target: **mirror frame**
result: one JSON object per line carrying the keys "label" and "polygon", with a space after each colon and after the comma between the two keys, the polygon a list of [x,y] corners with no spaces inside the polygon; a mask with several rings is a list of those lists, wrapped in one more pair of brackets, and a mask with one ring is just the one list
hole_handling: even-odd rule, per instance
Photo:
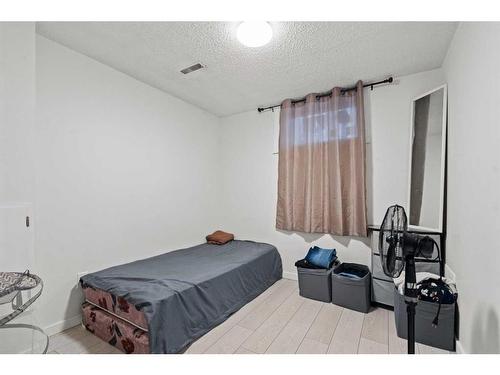
{"label": "mirror frame", "polygon": [[[446,160],[447,116],[447,84],[443,84],[412,99],[411,106],[410,133],[409,146],[409,157],[408,180],[407,213],[408,211],[408,229],[426,231],[439,233],[443,233],[444,198],[445,190],[445,168]],[[442,121],[441,164],[440,192],[439,205],[439,224],[437,228],[433,228],[415,225],[410,225],[411,193],[411,185],[412,163],[413,150],[414,128],[415,105],[416,101],[441,89],[443,89],[443,110]]]}

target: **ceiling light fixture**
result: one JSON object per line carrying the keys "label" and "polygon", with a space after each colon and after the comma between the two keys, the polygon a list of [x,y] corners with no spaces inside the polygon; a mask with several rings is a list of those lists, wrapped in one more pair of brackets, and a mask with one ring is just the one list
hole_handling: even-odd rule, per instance
{"label": "ceiling light fixture", "polygon": [[258,47],[262,46],[266,44],[272,39],[273,31],[269,23],[264,21],[244,21],[238,25],[237,32],[237,37],[240,42],[244,45],[250,47]]}

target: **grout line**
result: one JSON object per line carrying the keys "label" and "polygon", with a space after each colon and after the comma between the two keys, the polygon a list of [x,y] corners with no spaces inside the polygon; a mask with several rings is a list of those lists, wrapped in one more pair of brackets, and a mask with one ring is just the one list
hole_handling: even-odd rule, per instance
{"label": "grout line", "polygon": [[296,349],[294,354],[296,354],[303,342],[309,331],[318,317],[319,314],[322,309],[323,309],[324,305],[321,306],[321,307],[316,314],[316,315],[310,325],[306,332],[302,338],[299,344]]}
{"label": "grout line", "polygon": [[[241,314],[241,318],[234,322],[233,327],[240,324],[238,323],[246,317],[246,316],[259,307],[264,303],[271,297],[278,292],[283,288],[285,288],[287,283],[281,281],[284,279],[280,279],[274,284],[269,288],[276,286],[274,290],[273,290],[259,302],[256,303],[254,307],[245,313]],[[235,314],[239,313],[244,306],[233,314],[227,319],[206,333],[195,341],[190,346],[194,344],[199,340],[203,339],[205,336],[209,335],[212,330],[223,325]],[[204,350],[200,353],[203,354],[210,348],[214,345],[233,328],[231,327],[218,339]],[[254,298],[254,300],[250,301],[249,304],[254,302],[258,298],[259,298],[262,294]],[[280,283],[280,285],[276,285],[276,283]]]}
{"label": "grout line", "polygon": [[287,321],[285,325],[282,327],[280,331],[267,347],[264,353],[268,353],[267,352],[272,344],[273,344],[280,335],[284,329],[288,326],[289,323],[298,312],[305,302],[306,301],[303,301],[295,312]]}
{"label": "grout line", "polygon": [[[266,350],[264,351],[264,355],[268,351],[270,347],[279,336],[283,330],[287,327],[289,323],[297,313],[304,304],[305,303],[305,299],[299,306],[295,312],[296,313],[292,314],[290,318],[286,321],[285,325],[284,325],[276,336],[266,348]],[[288,299],[290,296],[287,297],[287,298]],[[284,300],[283,303],[285,302]],[[296,290],[298,290],[297,288]],[[266,320],[267,322],[267,319]]]}
{"label": "grout line", "polygon": [[309,332],[316,321],[317,320],[320,313],[323,310],[324,306],[325,305],[322,305],[318,312],[313,321],[306,332],[306,333],[304,337],[306,337]]}
{"label": "grout line", "polygon": [[[291,291],[290,294],[286,294],[286,297],[283,302],[274,309],[267,319],[264,320],[261,324],[257,326],[255,330],[252,330],[252,334],[254,332],[269,319],[282,304],[298,289],[294,287]],[[260,303],[253,309],[248,312],[239,320],[235,323],[235,327],[237,325],[239,326],[239,322],[245,317],[252,312],[255,308],[259,306],[269,298],[271,297],[273,293],[272,293],[268,296]],[[202,352],[204,353],[219,342],[222,338],[230,332],[234,327],[232,327],[210,346]],[[243,344],[246,340],[244,340],[236,350],[238,350]],[[249,328],[242,327],[241,326],[239,327],[247,329]],[[206,333],[208,334],[210,331]],[[224,321],[223,323],[220,324],[224,324]]]}
{"label": "grout line", "polygon": [[346,310],[346,308],[342,307],[342,310],[340,315],[333,333],[331,339],[330,338],[330,343],[328,345],[327,354],[329,350],[332,344],[334,336],[335,336],[336,330],[337,329],[339,325],[343,315]]}
{"label": "grout line", "polygon": [[[266,353],[269,348],[272,344],[277,338],[295,315],[300,309],[304,303],[306,301],[302,301],[302,302],[298,307],[294,314],[292,314],[288,320],[285,323],[276,336],[265,349],[264,354]],[[292,294],[290,294],[282,303],[280,306],[285,303]],[[272,314],[269,318],[264,321],[261,325],[263,325],[267,320],[271,318]],[[298,291],[298,289],[294,289],[294,291]]]}
{"label": "grout line", "polygon": [[[245,354],[243,353],[235,353],[241,348],[243,347],[241,345],[231,354]],[[253,351],[246,348],[243,348],[245,350],[250,352],[251,354],[256,355],[259,353],[256,353]]]}
{"label": "grout line", "polygon": [[[271,318],[276,311],[289,299],[291,295],[298,291],[298,288],[293,288],[293,289],[286,297],[279,306],[276,307],[269,316],[269,317],[264,320],[255,330],[256,330],[262,326],[267,320]],[[299,305],[302,306],[302,305],[303,304]]]}
{"label": "grout line", "polygon": [[338,306],[342,309],[341,312],[341,313],[338,319],[334,329],[328,345],[327,352],[328,354],[328,351],[332,343],[334,335],[335,335],[336,330],[340,323],[340,321],[345,310],[345,309],[346,308]]}
{"label": "grout line", "polygon": [[367,314],[363,314],[363,321],[361,327],[361,331],[359,336],[358,339],[357,349],[355,354],[359,354],[359,348],[362,334],[363,330],[364,323],[366,318]]}

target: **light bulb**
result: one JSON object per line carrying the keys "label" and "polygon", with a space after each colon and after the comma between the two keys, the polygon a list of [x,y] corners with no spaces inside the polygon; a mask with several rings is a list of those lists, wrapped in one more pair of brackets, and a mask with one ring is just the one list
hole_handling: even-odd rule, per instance
{"label": "light bulb", "polygon": [[258,47],[262,46],[266,44],[271,40],[273,33],[272,29],[269,23],[264,21],[245,21],[238,25],[237,32],[237,37],[240,42],[244,45],[250,47]]}

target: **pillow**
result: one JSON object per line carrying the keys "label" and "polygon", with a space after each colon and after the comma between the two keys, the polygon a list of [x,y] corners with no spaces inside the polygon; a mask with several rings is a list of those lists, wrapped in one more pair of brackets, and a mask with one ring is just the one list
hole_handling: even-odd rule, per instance
{"label": "pillow", "polygon": [[336,259],[336,249],[326,249],[315,246],[310,248],[305,258],[306,261],[316,266],[323,268],[331,268],[332,264]]}

